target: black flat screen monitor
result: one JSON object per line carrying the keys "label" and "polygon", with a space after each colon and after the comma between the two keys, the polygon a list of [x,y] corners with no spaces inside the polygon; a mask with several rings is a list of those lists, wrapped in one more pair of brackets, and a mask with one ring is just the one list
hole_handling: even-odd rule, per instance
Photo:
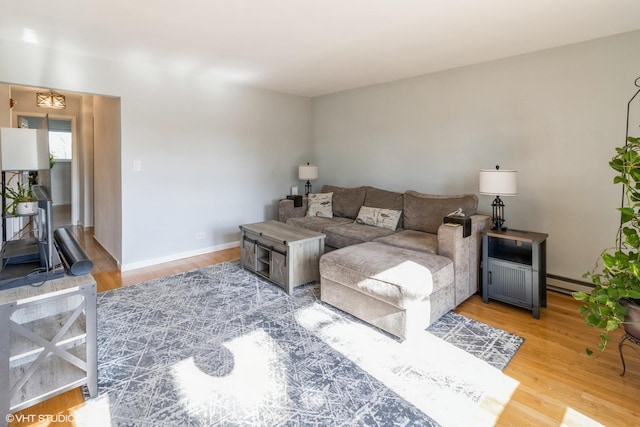
{"label": "black flat screen monitor", "polygon": [[40,265],[48,270],[55,266],[54,261],[54,252],[55,250],[53,236],[52,200],[47,187],[39,185],[34,185],[33,190],[38,202],[38,212],[35,218],[35,232],[39,247],[39,253]]}

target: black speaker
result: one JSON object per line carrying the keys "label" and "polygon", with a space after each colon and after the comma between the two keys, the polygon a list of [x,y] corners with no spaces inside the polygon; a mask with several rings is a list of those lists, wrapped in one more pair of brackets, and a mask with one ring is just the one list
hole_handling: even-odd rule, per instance
{"label": "black speaker", "polygon": [[59,228],[54,231],[54,237],[63,261],[69,274],[72,275],[81,275],[90,273],[93,267],[93,263],[72,234],[65,228]]}

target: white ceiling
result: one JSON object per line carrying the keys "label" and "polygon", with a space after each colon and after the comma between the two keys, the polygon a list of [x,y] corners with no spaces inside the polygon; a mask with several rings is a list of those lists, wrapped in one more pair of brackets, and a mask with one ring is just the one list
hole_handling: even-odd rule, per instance
{"label": "white ceiling", "polygon": [[153,0],[0,0],[0,38],[26,41],[62,50],[127,62],[152,64],[197,77],[213,77],[257,87],[306,96],[314,96],[419,75],[640,29],[640,0],[183,0],[174,2]]}

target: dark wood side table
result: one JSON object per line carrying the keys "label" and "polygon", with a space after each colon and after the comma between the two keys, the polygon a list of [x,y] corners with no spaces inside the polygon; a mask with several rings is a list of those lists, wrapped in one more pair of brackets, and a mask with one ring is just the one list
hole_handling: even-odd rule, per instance
{"label": "dark wood side table", "polygon": [[531,310],[534,318],[539,319],[540,313],[540,307],[546,307],[546,241],[549,234],[518,230],[510,230],[498,231],[493,230],[483,233],[482,294],[484,303],[488,303],[490,298]]}

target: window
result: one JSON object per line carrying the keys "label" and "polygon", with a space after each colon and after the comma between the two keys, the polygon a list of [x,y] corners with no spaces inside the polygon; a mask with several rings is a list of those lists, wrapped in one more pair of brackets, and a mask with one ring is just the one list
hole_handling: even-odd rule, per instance
{"label": "window", "polygon": [[56,160],[71,160],[72,156],[72,135],[70,132],[62,131],[49,131],[49,146],[50,152]]}

